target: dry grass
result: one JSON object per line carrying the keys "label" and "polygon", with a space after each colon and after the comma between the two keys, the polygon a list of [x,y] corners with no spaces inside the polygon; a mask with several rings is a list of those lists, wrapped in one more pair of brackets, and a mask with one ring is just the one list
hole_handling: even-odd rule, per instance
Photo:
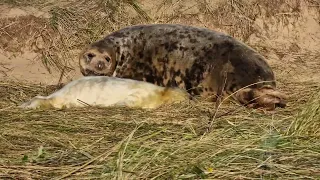
{"label": "dry grass", "polygon": [[[237,112],[215,119],[212,132],[203,135],[213,114],[208,109],[214,105],[209,104],[185,105],[170,107],[165,107],[152,111],[145,111],[137,109],[95,108],[44,111],[40,110],[23,112],[11,106],[44,89],[11,84],[4,90],[8,96],[0,100],[3,104],[0,111],[1,122],[0,173],[3,178],[26,179],[48,179],[54,177],[62,177],[68,175],[75,179],[84,178],[101,178],[148,179],[158,177],[159,179],[183,177],[229,179],[239,178],[246,179],[258,178],[305,179],[316,179],[319,175],[319,125],[319,99],[307,103],[305,107],[299,102],[284,110],[277,110],[276,114],[267,114],[242,108]],[[218,113],[222,114],[239,107],[232,105],[221,109]]]}
{"label": "dry grass", "polygon": [[[151,111],[138,109],[116,108],[80,108],[65,110],[35,110],[21,111],[15,106],[38,94],[47,95],[58,87],[35,85],[13,82],[0,82],[0,179],[51,179],[55,178],[80,179],[288,179],[319,179],[320,175],[320,114],[319,106],[320,102],[319,85],[313,82],[292,82],[285,76],[279,76],[280,88],[290,95],[289,106],[285,109],[278,109],[274,112],[270,113],[247,109],[230,102],[219,109],[217,118],[213,119],[214,104],[201,101],[195,104],[183,104],[164,107]],[[5,19],[0,19],[0,47],[5,50],[22,50],[28,46],[42,55],[41,59],[48,69],[69,70],[73,68],[69,62],[77,56],[77,51],[87,44],[98,39],[111,32],[124,26],[141,23],[159,23],[194,22],[201,25],[218,27],[245,41],[252,33],[259,33],[259,29],[253,26],[252,22],[259,13],[259,8],[265,8],[267,16],[273,17],[276,13],[279,20],[299,15],[299,6],[289,6],[287,0],[273,0],[268,3],[259,0],[253,1],[228,0],[214,8],[206,1],[194,1],[201,12],[191,13],[183,2],[164,0],[158,8],[156,15],[150,15],[135,1],[118,1],[108,0],[90,1],[86,0],[76,1],[44,1],[6,0],[5,3],[14,6],[22,6],[31,5],[40,9],[47,8],[50,15],[47,19],[33,16]],[[319,52],[311,54],[303,54],[304,58],[316,63],[307,65],[309,69],[320,67],[316,60],[319,56]],[[211,132],[205,131],[212,120],[214,125]],[[315,8],[320,4],[316,1],[309,1]],[[283,67],[275,67],[277,72],[281,72]],[[279,15],[289,9],[291,13]],[[282,53],[290,53],[280,49],[276,49]],[[276,48],[262,46],[268,50]]]}
{"label": "dry grass", "polygon": [[[184,104],[162,107],[153,111],[147,111],[138,109],[112,108],[81,108],[65,110],[43,110],[21,111],[15,107],[16,103],[22,102],[39,93],[45,95],[51,92],[56,88],[3,82],[0,85],[1,100],[0,115],[1,119],[0,156],[0,173],[3,178],[26,179],[36,179],[66,177],[76,179],[83,178],[87,179],[96,178],[151,179],[199,178],[232,179],[237,178],[244,179],[261,178],[272,179],[276,178],[285,179],[314,179],[320,176],[319,135],[320,120],[319,115],[319,94],[311,93],[319,91],[319,87],[309,87],[309,91],[305,91],[306,96],[300,101],[290,99],[290,107],[283,109],[278,109],[276,113],[263,113],[256,110],[250,110],[231,103],[224,105],[218,112],[218,118],[214,119],[213,130],[207,134],[206,130],[214,112],[211,110],[214,104],[199,102],[195,104]],[[301,103],[309,99],[306,106]],[[222,115],[228,112],[232,112],[227,115]]]}

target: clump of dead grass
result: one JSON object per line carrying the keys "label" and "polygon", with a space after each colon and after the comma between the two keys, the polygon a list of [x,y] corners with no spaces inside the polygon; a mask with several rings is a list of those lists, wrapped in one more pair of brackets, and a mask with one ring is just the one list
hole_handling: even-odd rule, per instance
{"label": "clump of dead grass", "polygon": [[319,137],[320,135],[320,89],[318,89],[314,92],[318,92],[311,96],[311,97],[305,105],[305,109],[304,107],[301,112],[297,115],[295,119],[290,126],[288,132],[289,135],[302,136],[312,136]]}

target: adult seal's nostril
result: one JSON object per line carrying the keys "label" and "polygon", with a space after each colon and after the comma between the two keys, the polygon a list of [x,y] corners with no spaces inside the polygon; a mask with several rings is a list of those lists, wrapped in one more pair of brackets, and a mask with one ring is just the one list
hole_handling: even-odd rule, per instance
{"label": "adult seal's nostril", "polygon": [[96,66],[97,69],[99,70],[103,70],[105,67],[105,63],[101,61],[99,61]]}

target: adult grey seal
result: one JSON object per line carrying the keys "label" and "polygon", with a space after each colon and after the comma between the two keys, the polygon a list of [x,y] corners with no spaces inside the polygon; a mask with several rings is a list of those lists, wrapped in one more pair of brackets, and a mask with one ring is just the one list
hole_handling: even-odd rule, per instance
{"label": "adult grey seal", "polygon": [[275,75],[263,56],[252,48],[228,35],[205,28],[174,24],[150,24],[148,25],[137,25],[124,28],[114,32],[108,35],[104,38],[89,45],[81,52],[79,61],[81,73],[85,76],[91,76],[100,75],[127,78],[153,83],[160,86],[171,87],[179,87],[185,89],[192,95],[198,95],[206,97],[213,94],[216,97],[227,94],[231,95],[242,104],[256,108],[262,107],[271,110],[277,107],[286,107],[285,95],[276,89]]}

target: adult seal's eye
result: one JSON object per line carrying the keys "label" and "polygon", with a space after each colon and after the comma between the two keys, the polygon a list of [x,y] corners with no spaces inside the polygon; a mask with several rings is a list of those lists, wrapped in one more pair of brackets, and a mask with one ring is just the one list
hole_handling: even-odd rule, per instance
{"label": "adult seal's eye", "polygon": [[110,62],[110,58],[108,57],[107,57],[104,59],[108,62]]}
{"label": "adult seal's eye", "polygon": [[88,63],[91,62],[92,58],[96,56],[95,55],[91,53],[87,54],[87,55],[86,59]]}
{"label": "adult seal's eye", "polygon": [[90,58],[96,57],[95,56],[95,55],[91,53],[90,52],[87,56]]}

